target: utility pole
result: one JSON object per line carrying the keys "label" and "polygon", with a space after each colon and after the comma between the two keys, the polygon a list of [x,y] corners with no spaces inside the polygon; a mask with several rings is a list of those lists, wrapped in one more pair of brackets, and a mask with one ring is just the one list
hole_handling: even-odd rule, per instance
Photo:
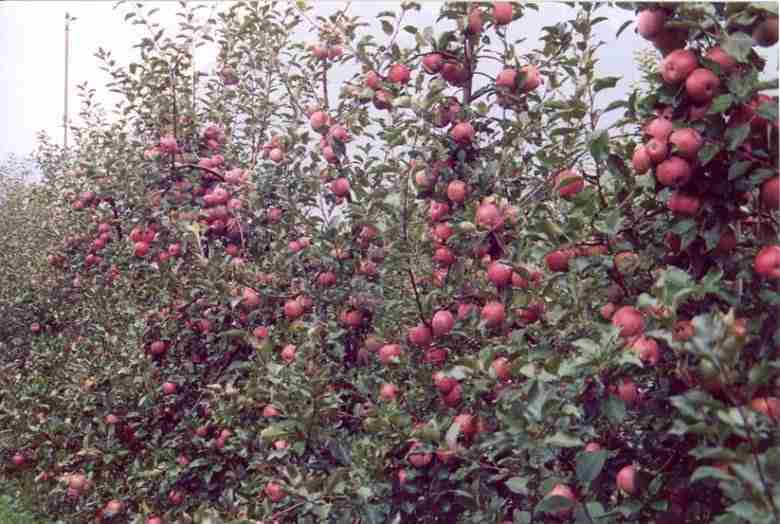
{"label": "utility pole", "polygon": [[65,18],[65,64],[64,87],[64,107],[63,124],[64,132],[63,145],[64,149],[67,149],[68,141],[68,98],[69,84],[68,80],[69,74],[69,26],[71,18],[66,11]]}

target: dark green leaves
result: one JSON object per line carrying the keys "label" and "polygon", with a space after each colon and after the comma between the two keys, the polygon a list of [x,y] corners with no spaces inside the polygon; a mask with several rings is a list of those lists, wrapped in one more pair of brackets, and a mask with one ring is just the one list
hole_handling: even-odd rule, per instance
{"label": "dark green leaves", "polygon": [[737,32],[730,35],[722,42],[721,46],[725,52],[732,56],[739,62],[746,63],[754,43],[751,36],[741,32]]}
{"label": "dark green leaves", "polygon": [[607,458],[607,451],[603,450],[588,452],[586,451],[579,454],[577,458],[576,472],[579,482],[586,485],[593,481],[599,474],[603,468]]}

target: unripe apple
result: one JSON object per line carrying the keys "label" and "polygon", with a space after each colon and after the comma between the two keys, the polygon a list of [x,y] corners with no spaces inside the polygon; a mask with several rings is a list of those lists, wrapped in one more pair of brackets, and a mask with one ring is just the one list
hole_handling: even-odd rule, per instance
{"label": "unripe apple", "polygon": [[659,183],[665,186],[679,187],[685,185],[690,181],[692,174],[691,165],[685,160],[678,156],[672,156],[660,164],[656,167],[656,177]]}
{"label": "unripe apple", "polygon": [[555,176],[555,186],[560,196],[565,199],[570,199],[584,189],[584,179],[573,170],[568,169],[560,172]]}
{"label": "unripe apple", "polygon": [[645,144],[645,149],[652,163],[656,165],[660,163],[666,159],[668,154],[668,148],[667,141],[655,138],[653,138]]}
{"label": "unripe apple", "polygon": [[776,422],[780,422],[780,398],[774,397],[756,397],[751,400],[749,405],[752,410],[762,414],[772,419]]}
{"label": "unripe apple", "polygon": [[504,321],[506,317],[505,308],[501,302],[494,301],[486,303],[481,312],[481,316],[487,327],[496,327],[501,325]]}
{"label": "unripe apple", "polygon": [[612,317],[612,324],[620,329],[620,337],[631,337],[641,334],[644,330],[644,318],[639,310],[632,306],[623,306],[617,310]]}
{"label": "unripe apple", "polygon": [[410,80],[410,72],[409,68],[405,65],[401,64],[394,64],[390,69],[388,75],[388,80],[393,83],[397,84],[406,85]]}
{"label": "unripe apple", "polygon": [[710,47],[705,55],[706,58],[718,64],[724,74],[728,74],[736,70],[738,66],[737,61],[719,46]]}
{"label": "unripe apple", "polygon": [[685,82],[686,92],[691,99],[699,104],[709,102],[715,96],[720,85],[720,81],[717,75],[708,69],[704,68],[697,68],[687,78]]}
{"label": "unripe apple", "polygon": [[660,68],[663,79],[667,84],[676,85],[687,79],[692,72],[698,67],[698,60],[695,53],[688,49],[679,49],[672,52],[667,56],[663,60]]}
{"label": "unripe apple", "polygon": [[638,491],[638,487],[636,479],[636,473],[634,465],[627,465],[619,471],[616,478],[616,482],[618,489],[630,495],[635,495]]}
{"label": "unripe apple", "polygon": [[675,191],[671,196],[667,204],[668,209],[677,215],[688,216],[695,216],[698,212],[701,204],[700,199],[696,196],[684,193],[680,191]]}
{"label": "unripe apple", "polygon": [[423,57],[422,62],[422,66],[425,72],[429,74],[436,74],[440,72],[442,68],[444,61],[443,56],[438,53],[429,53]]}
{"label": "unripe apple", "polygon": [[512,20],[513,16],[513,7],[511,2],[493,2],[493,19],[496,26],[508,25]]}
{"label": "unripe apple", "polygon": [[770,245],[764,247],[759,251],[754,260],[754,271],[758,274],[764,277],[772,280],[776,280],[780,279],[780,245]]}
{"label": "unripe apple", "polygon": [[641,175],[646,173],[652,166],[652,162],[645,146],[643,145],[638,145],[635,149],[632,158],[632,165],[637,174]]}
{"label": "unripe apple", "polygon": [[760,200],[763,206],[770,209],[780,209],[780,176],[776,176],[766,181],[761,185],[760,192]]}
{"label": "unripe apple", "polygon": [[762,47],[770,47],[778,42],[778,18],[776,17],[768,17],[757,26],[754,28],[752,35],[757,44]]}
{"label": "unripe apple", "polygon": [[501,288],[506,286],[511,282],[513,269],[511,267],[500,262],[493,262],[488,268],[487,272],[488,280],[497,287]]}
{"label": "unripe apple", "polygon": [[[576,498],[571,488],[564,484],[556,484],[550,491],[546,496],[547,497],[557,496],[565,498],[576,504]],[[565,517],[569,515],[573,509],[570,508],[559,510],[553,513],[556,516],[561,517]]]}
{"label": "unripe apple", "polygon": [[637,31],[643,38],[649,40],[655,38],[663,28],[666,20],[666,12],[659,9],[644,9],[638,13],[636,21]]}
{"label": "unripe apple", "polygon": [[473,140],[475,135],[475,131],[472,125],[468,122],[460,122],[451,129],[450,134],[455,142],[461,145],[469,145]]}
{"label": "unripe apple", "polygon": [[379,395],[380,399],[387,401],[395,400],[398,394],[398,388],[394,384],[388,383],[384,383],[380,388]]}
{"label": "unripe apple", "polygon": [[264,492],[267,497],[273,502],[278,502],[282,500],[286,495],[282,488],[279,484],[269,481],[264,488]]}
{"label": "unripe apple", "polygon": [[626,377],[620,379],[617,385],[617,394],[626,404],[630,405],[634,403],[638,400],[638,390],[636,385],[631,378]]}
{"label": "unripe apple", "polygon": [[446,310],[440,310],[435,313],[432,319],[431,323],[434,335],[438,337],[445,335],[453,329],[455,322],[454,317],[450,311]]}

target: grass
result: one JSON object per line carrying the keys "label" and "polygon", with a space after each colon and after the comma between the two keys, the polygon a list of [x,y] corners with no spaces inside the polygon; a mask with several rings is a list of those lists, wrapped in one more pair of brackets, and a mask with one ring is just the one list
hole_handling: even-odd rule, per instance
{"label": "grass", "polygon": [[45,524],[45,522],[37,518],[31,513],[20,508],[15,498],[5,494],[0,494],[0,524]]}

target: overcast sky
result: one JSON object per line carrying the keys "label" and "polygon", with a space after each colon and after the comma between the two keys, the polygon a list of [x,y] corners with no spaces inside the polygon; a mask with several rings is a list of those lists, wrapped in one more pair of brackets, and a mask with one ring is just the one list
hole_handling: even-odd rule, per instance
{"label": "overcast sky", "polygon": [[[114,1],[60,1],[0,1],[0,48],[3,52],[0,62],[0,115],[0,157],[10,153],[25,155],[35,148],[35,134],[44,129],[60,144],[62,140],[64,62],[64,20],[66,11],[78,19],[71,24],[70,69],[71,98],[70,105],[71,118],[78,107],[78,101],[75,96],[75,85],[86,80],[105,97],[106,75],[100,71],[94,53],[100,46],[111,51],[119,63],[126,64],[137,57],[137,50],[131,48],[143,34],[142,28],[124,22],[124,15],[130,9],[125,5],[114,10]],[[598,25],[597,37],[613,43],[600,49],[600,74],[624,77],[614,94],[619,95],[638,77],[633,57],[634,50],[649,45],[628,28],[616,42],[613,36],[623,22],[634,17],[629,11],[615,8],[608,10],[608,22]],[[561,4],[545,2],[538,13],[528,10],[525,17],[510,25],[510,37],[527,37],[527,48],[536,47],[541,27],[570,18],[575,11]],[[399,2],[352,2],[351,13],[375,22],[378,11],[397,8]],[[441,5],[437,2],[422,2],[423,9],[411,23],[419,27],[432,26]],[[156,17],[165,27],[174,24],[178,1],[148,2],[161,10]],[[212,50],[205,49],[195,58],[201,70],[213,68],[215,57]],[[345,2],[315,1],[315,14],[329,15]],[[777,69],[777,47],[768,55],[774,57],[768,70]],[[309,28],[301,27],[303,33]]]}

